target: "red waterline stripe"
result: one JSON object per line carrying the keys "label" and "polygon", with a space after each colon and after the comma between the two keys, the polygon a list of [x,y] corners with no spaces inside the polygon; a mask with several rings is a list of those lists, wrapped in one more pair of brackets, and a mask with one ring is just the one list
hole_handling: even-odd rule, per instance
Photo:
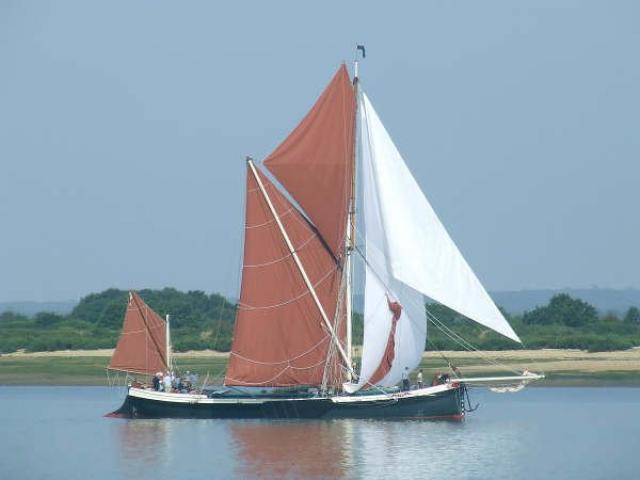
{"label": "red waterline stripe", "polygon": [[436,420],[443,420],[458,421],[460,422],[464,420],[464,414],[458,414],[454,415],[434,416],[418,416],[408,417],[413,419]]}

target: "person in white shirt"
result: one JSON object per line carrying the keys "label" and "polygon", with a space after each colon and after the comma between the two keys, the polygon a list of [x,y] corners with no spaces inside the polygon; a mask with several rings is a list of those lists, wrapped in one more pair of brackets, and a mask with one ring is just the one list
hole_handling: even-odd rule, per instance
{"label": "person in white shirt", "polygon": [[172,378],[171,374],[168,370],[165,375],[163,380],[164,386],[164,391],[168,393],[172,391]]}
{"label": "person in white shirt", "polygon": [[409,391],[410,389],[409,372],[409,368],[407,367],[406,366],[402,374],[402,391]]}

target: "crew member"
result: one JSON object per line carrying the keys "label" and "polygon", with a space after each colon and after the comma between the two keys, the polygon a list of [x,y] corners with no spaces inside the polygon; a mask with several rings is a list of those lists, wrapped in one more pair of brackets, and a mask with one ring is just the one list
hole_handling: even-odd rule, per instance
{"label": "crew member", "polygon": [[402,391],[409,391],[410,389],[409,373],[409,369],[410,368],[406,367],[405,368],[402,375]]}
{"label": "crew member", "polygon": [[155,391],[159,391],[160,389],[160,379],[162,375],[159,371],[158,373],[155,374],[152,381],[153,387],[153,388]]}

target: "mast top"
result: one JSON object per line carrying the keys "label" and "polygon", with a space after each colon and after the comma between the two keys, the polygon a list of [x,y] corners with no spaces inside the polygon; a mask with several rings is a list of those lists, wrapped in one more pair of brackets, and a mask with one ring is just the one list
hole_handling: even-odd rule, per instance
{"label": "mast top", "polygon": [[353,80],[354,84],[358,81],[359,77],[358,72],[358,53],[361,52],[362,59],[366,58],[366,50],[364,45],[357,44],[354,62],[354,78]]}

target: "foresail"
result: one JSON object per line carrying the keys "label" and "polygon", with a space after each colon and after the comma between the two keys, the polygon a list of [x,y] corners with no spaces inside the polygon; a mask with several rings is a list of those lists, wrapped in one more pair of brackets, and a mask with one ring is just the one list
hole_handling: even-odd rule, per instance
{"label": "foresail", "polygon": [[412,175],[380,120],[366,95],[363,92],[359,109],[366,125],[362,141],[369,149],[373,167],[372,171],[377,191],[389,258],[390,271],[394,278],[430,298],[503,335],[516,341],[520,340],[494,303],[467,263],[450,237]]}
{"label": "foresail", "polygon": [[[321,385],[332,340],[328,331],[324,328],[319,310],[306,286],[252,171],[247,168],[246,217],[241,291],[225,384],[237,386],[268,386]],[[331,320],[340,337],[344,339],[344,318],[336,314],[338,303],[342,273],[331,253],[322,242],[316,231],[296,208],[276,188],[263,174],[256,170],[261,181],[327,315]],[[328,368],[337,369],[330,358]]]}
{"label": "foresail", "polygon": [[342,65],[327,88],[301,122],[263,163],[298,203],[317,228],[336,258],[341,257],[344,250],[348,208],[351,191],[351,185],[354,145],[354,132],[355,100],[353,90],[346,67]]}
{"label": "foresail", "polygon": [[166,333],[166,322],[144,302],[137,293],[130,292],[122,331],[113,354],[109,367],[111,369],[135,373],[151,374],[167,370]]}
{"label": "foresail", "polygon": [[363,347],[359,380],[357,386],[345,384],[345,389],[352,391],[371,385],[392,386],[400,381],[404,371],[414,369],[419,363],[425,347],[426,335],[426,320],[422,295],[394,278],[388,263],[389,257],[387,235],[384,227],[373,162],[372,153],[366,140],[368,128],[364,111],[360,109],[360,126],[362,134],[362,173],[363,203],[366,245],[365,283],[364,328]]}

